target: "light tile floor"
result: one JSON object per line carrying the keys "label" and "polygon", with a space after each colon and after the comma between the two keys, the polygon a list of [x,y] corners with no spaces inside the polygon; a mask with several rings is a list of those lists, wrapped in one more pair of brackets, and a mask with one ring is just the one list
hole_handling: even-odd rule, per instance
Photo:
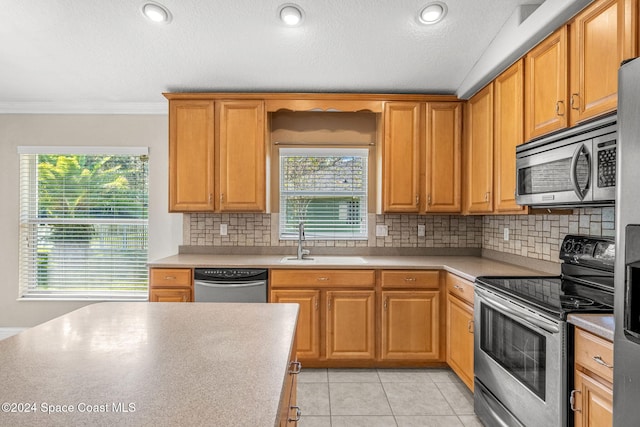
{"label": "light tile floor", "polygon": [[297,398],[303,415],[299,425],[305,427],[482,427],[480,420],[474,415],[472,394],[453,372],[447,369],[303,369],[298,379]]}

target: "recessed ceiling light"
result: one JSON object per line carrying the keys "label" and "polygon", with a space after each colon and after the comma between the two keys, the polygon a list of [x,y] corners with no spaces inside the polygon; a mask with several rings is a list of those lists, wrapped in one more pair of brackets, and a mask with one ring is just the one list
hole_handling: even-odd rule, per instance
{"label": "recessed ceiling light", "polygon": [[423,8],[419,14],[419,21],[424,24],[434,24],[441,21],[445,16],[447,12],[447,7],[444,3],[437,1],[428,4]]}
{"label": "recessed ceiling light", "polygon": [[301,23],[303,18],[303,14],[302,10],[299,5],[293,4],[285,4],[281,6],[280,5],[278,15],[285,25],[290,26],[296,26]]}
{"label": "recessed ceiling light", "polygon": [[142,7],[142,12],[145,17],[150,20],[156,23],[168,23],[172,20],[172,15],[166,7],[158,3],[152,2],[147,2]]}

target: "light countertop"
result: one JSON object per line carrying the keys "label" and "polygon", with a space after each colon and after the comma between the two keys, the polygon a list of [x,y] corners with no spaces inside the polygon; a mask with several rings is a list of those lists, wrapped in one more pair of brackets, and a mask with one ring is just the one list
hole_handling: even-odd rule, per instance
{"label": "light countertop", "polygon": [[472,256],[373,256],[353,257],[347,256],[343,258],[359,258],[365,261],[351,264],[331,260],[341,257],[332,257],[318,256],[316,261],[307,264],[282,262],[284,255],[223,255],[201,254],[178,254],[150,262],[149,267],[179,268],[210,267],[247,267],[278,269],[301,268],[315,269],[320,268],[344,269],[443,269],[473,282],[477,276],[495,275],[500,276],[523,276],[527,275],[544,276],[551,276],[551,274],[485,258]]}
{"label": "light countertop", "polygon": [[589,314],[586,313],[582,314],[569,314],[567,318],[568,322],[578,327],[610,341],[614,340],[615,323],[613,314]]}
{"label": "light countertop", "polygon": [[[0,413],[0,425],[25,426],[42,425],[145,426],[186,425],[273,426],[276,422],[295,330],[298,306],[293,304],[131,303],[109,302],[90,305],[30,329],[0,342],[0,402],[15,403],[16,413],[7,412],[4,404]],[[46,409],[60,412],[46,413]]]}

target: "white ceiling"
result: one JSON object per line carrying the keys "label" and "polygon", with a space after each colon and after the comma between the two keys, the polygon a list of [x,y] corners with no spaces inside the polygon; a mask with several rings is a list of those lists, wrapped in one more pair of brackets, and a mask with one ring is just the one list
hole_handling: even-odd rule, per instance
{"label": "white ceiling", "polygon": [[290,0],[159,0],[173,13],[173,22],[165,25],[150,23],[141,14],[142,0],[0,0],[0,104],[24,110],[31,106],[92,106],[97,109],[110,104],[138,106],[142,109],[156,105],[166,113],[166,102],[160,93],[191,91],[256,91],[434,93],[455,94],[519,5],[540,2],[535,0],[446,0],[449,15],[440,24],[428,26],[419,24],[416,15],[429,0],[297,0],[305,13],[303,25],[293,28],[285,27],[277,18],[278,6]]}

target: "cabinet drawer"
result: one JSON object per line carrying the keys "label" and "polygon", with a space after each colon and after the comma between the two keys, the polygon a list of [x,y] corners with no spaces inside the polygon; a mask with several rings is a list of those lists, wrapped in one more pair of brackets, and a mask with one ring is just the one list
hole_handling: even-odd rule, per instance
{"label": "cabinet drawer", "polygon": [[457,297],[465,301],[473,306],[474,300],[474,284],[467,280],[459,277],[448,272],[446,279],[446,285],[448,293]]}
{"label": "cabinet drawer", "polygon": [[422,288],[439,289],[440,281],[440,271],[436,270],[430,271],[408,270],[387,270],[382,272],[382,288]]}
{"label": "cabinet drawer", "polygon": [[342,286],[357,287],[373,287],[375,284],[375,274],[374,270],[313,270],[302,269],[298,270],[271,270],[270,284],[271,288],[284,287],[338,287]]}
{"label": "cabinet drawer", "polygon": [[613,343],[592,334],[579,328],[575,328],[575,363],[602,377],[604,379],[612,383],[613,381]]}
{"label": "cabinet drawer", "polygon": [[155,287],[191,287],[192,280],[191,269],[175,269],[153,268],[150,271],[150,286]]}

